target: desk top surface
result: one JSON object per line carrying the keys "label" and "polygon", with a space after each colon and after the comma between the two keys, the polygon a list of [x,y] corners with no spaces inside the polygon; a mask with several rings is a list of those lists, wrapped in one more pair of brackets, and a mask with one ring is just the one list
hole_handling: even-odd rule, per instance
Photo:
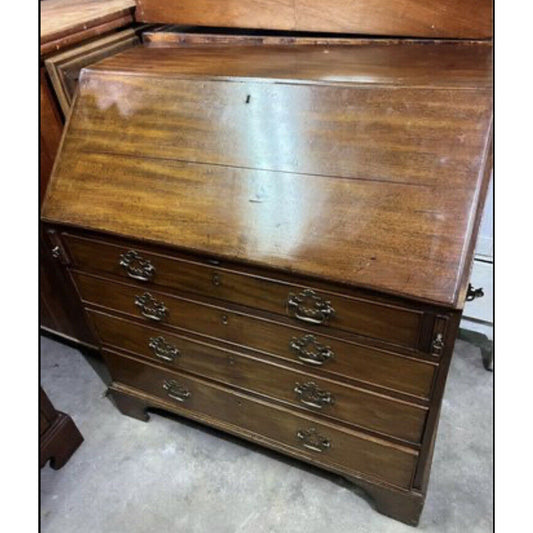
{"label": "desk top surface", "polygon": [[370,44],[333,46],[317,45],[284,45],[250,46],[212,45],[208,46],[159,48],[137,47],[111,57],[93,66],[90,70],[120,72],[125,74],[171,78],[238,79],[248,79],[263,80],[271,84],[274,80],[313,83],[379,84],[409,86],[476,88],[492,87],[492,46],[486,42],[459,44],[453,42],[377,40]]}
{"label": "desk top surface", "polygon": [[80,88],[43,207],[43,220],[131,237],[201,253],[451,307],[462,307],[476,228],[477,213],[490,170],[492,125],[491,48],[484,45],[410,45],[347,47],[224,47],[169,49],[137,48],[106,60],[83,73]]}

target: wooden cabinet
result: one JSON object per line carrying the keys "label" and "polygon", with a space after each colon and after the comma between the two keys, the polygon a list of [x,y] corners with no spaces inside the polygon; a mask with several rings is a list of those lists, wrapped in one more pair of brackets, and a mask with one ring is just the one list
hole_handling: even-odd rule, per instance
{"label": "wooden cabinet", "polygon": [[442,395],[464,302],[483,195],[490,175],[492,123],[491,46],[444,42],[438,45],[379,41],[347,46],[222,46],[175,48],[135,47],[84,70],[62,148],[41,213],[49,236],[56,243],[59,259],[66,267],[112,375],[111,394],[121,412],[147,421],[146,408],[158,407],[211,425],[345,476],[368,492],[381,512],[416,525],[425,499]]}
{"label": "wooden cabinet", "polygon": [[56,470],[63,467],[72,455],[83,442],[83,438],[71,417],[64,413],[56,410],[50,401],[44,390],[40,387],[39,430],[39,439],[40,443],[39,460],[41,469],[50,460],[50,466]]}
{"label": "wooden cabinet", "polygon": [[[79,72],[83,67],[103,58],[140,43],[139,33],[147,26],[138,26],[119,31],[123,27],[133,24],[133,9],[136,3],[132,0],[113,0],[106,2],[95,0],[48,0],[41,3],[40,70],[40,171],[39,187],[41,204],[44,197],[62,135],[64,121],[68,116],[73,96],[77,87]],[[40,307],[41,325],[44,330],[59,335],[65,339],[90,346],[95,346],[96,342],[89,329],[81,307],[75,295],[75,289],[65,268],[55,256],[55,244],[41,232],[39,240],[40,264]]]}

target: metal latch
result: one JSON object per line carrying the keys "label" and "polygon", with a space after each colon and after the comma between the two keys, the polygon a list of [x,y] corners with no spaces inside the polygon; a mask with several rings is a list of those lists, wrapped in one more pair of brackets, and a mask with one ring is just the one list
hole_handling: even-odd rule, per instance
{"label": "metal latch", "polygon": [[483,288],[480,288],[474,289],[474,287],[469,283],[466,296],[466,301],[471,301],[477,298],[483,297],[484,293]]}

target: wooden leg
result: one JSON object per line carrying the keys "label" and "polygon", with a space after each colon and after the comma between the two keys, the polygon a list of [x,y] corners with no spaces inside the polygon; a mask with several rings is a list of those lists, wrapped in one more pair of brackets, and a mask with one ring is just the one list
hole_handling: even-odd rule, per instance
{"label": "wooden leg", "polygon": [[149,405],[143,400],[115,389],[111,386],[109,389],[109,395],[118,409],[123,414],[137,419],[146,422],[149,420],[149,416],[146,411]]}
{"label": "wooden leg", "polygon": [[62,468],[84,440],[79,430],[71,418],[64,413],[57,411],[57,415],[51,427],[41,436],[40,451],[40,466],[42,467],[49,459],[51,468],[56,470]]}
{"label": "wooden leg", "polygon": [[396,490],[392,488],[370,483],[363,480],[347,477],[346,479],[361,489],[368,496],[370,501],[378,512],[409,525],[416,526],[418,525],[425,498],[421,493],[418,493]]}

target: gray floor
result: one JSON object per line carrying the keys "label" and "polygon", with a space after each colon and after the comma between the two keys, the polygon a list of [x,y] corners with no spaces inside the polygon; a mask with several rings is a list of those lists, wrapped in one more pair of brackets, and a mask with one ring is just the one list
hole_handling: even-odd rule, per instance
{"label": "gray floor", "polygon": [[[41,358],[42,384],[56,408],[70,413],[86,440],[63,469],[54,472],[47,464],[41,471],[41,524],[43,533],[144,533],[148,532],[227,533],[247,532],[298,533],[413,532],[417,530],[378,514],[345,483],[332,476],[189,422],[155,414],[145,423],[121,415],[104,395],[106,387],[99,375],[99,363],[86,359],[78,351],[43,337]],[[418,531],[470,533],[492,531],[492,374],[482,368],[479,348],[458,340],[444,400],[428,496]]]}

